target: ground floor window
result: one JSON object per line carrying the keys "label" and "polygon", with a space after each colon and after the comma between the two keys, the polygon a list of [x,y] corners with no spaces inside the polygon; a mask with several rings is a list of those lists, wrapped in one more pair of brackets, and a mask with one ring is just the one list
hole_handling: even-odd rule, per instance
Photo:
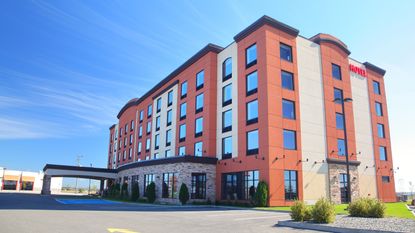
{"label": "ground floor window", "polygon": [[11,180],[4,180],[3,187],[4,190],[16,190],[17,186],[17,181]]}
{"label": "ground floor window", "polygon": [[285,196],[285,200],[294,200],[298,199],[297,179],[297,171],[291,170],[285,170],[284,173],[284,182]]}
{"label": "ground floor window", "polygon": [[339,174],[339,183],[340,187],[341,203],[347,203],[348,201],[348,179],[347,174],[343,173]]}
{"label": "ground floor window", "polygon": [[259,172],[258,170],[255,170],[251,171],[246,171],[244,175],[244,181],[245,195],[246,199],[253,199],[253,197],[256,191],[257,185],[258,187],[259,177]]}
{"label": "ground floor window", "polygon": [[206,199],[206,174],[204,173],[192,173],[191,190],[191,198],[194,199]]}
{"label": "ground floor window", "polygon": [[177,198],[178,194],[177,189],[177,173],[163,173],[163,178],[162,193],[162,197],[165,198]]}
{"label": "ground floor window", "polygon": [[259,180],[259,171],[255,170],[250,171],[246,171],[233,173],[222,174],[222,199],[231,200],[247,200],[251,198],[254,194],[256,190]]}
{"label": "ground floor window", "polygon": [[31,190],[29,191],[33,190],[34,184],[34,182],[30,181],[23,181],[21,185],[21,190]]}
{"label": "ground floor window", "polygon": [[154,182],[154,174],[148,174],[144,175],[144,194],[145,194],[147,187],[151,182]]}

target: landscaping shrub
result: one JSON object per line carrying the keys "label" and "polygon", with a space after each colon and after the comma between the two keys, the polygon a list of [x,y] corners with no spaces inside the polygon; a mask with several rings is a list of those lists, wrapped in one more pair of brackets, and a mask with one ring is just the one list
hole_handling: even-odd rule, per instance
{"label": "landscaping shrub", "polygon": [[385,204],[378,200],[375,200],[372,206],[370,207],[369,212],[369,217],[378,218],[383,218],[385,216],[385,212],[386,208]]}
{"label": "landscaping shrub", "polygon": [[255,193],[255,198],[254,202],[256,206],[261,207],[265,207],[267,206],[268,194],[268,187],[266,183],[267,182],[261,181],[258,183],[257,190]]}
{"label": "landscaping shrub", "polygon": [[156,195],[155,184],[156,183],[152,182],[147,186],[146,190],[146,194],[147,200],[149,203],[154,203],[156,199]]}
{"label": "landscaping shrub", "polygon": [[335,205],[329,200],[325,198],[320,198],[316,203],[312,209],[311,214],[314,221],[318,223],[330,223],[334,222],[336,214],[335,211]]}
{"label": "landscaping shrub", "polygon": [[349,210],[350,216],[357,217],[368,217],[383,218],[385,214],[385,211],[386,207],[383,203],[376,199],[372,198],[359,198],[350,203],[348,208]]}
{"label": "landscaping shrub", "polygon": [[297,200],[291,207],[291,213],[290,213],[292,220],[297,221],[307,221],[311,220],[312,216],[311,215],[311,211],[310,207],[306,206],[306,205],[303,201],[299,201]]}
{"label": "landscaping shrub", "polygon": [[187,204],[186,203],[189,199],[189,192],[187,187],[183,182],[180,188],[179,195],[179,199],[182,204],[183,205]]}
{"label": "landscaping shrub", "polygon": [[121,188],[121,196],[123,199],[127,199],[128,197],[128,183],[123,183],[122,187]]}
{"label": "landscaping shrub", "polygon": [[131,201],[137,201],[139,197],[139,187],[138,183],[136,183],[132,185],[131,197]]}

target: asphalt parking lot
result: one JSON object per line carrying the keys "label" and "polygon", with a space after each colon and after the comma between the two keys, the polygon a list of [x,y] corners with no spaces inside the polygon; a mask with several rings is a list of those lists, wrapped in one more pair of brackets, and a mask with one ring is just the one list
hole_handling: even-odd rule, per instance
{"label": "asphalt parking lot", "polygon": [[[83,232],[97,233],[102,232],[140,233],[161,232],[213,232],[217,233],[224,232],[301,232],[298,230],[276,226],[278,220],[290,219],[287,213],[218,207],[201,207],[191,206],[187,207],[122,203],[118,202],[102,202],[98,200],[78,201],[79,197],[63,196],[43,196],[36,194],[6,193],[0,193],[0,232],[8,233],[17,232],[27,233],[54,232],[64,233]],[[300,231],[304,232],[314,232],[312,231]]]}

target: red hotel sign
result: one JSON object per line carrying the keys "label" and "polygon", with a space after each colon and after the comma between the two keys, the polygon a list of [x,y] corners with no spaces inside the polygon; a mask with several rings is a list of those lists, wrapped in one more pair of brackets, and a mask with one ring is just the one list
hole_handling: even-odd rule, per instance
{"label": "red hotel sign", "polygon": [[359,67],[355,66],[351,64],[349,66],[350,71],[351,71],[363,77],[367,77],[366,70]]}

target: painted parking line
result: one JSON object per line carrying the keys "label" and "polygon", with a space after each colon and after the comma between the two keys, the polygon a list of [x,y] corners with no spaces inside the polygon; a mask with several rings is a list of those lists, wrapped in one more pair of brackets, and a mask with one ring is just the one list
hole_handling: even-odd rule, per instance
{"label": "painted parking line", "polygon": [[116,202],[106,200],[96,199],[54,199],[58,202],[62,204],[91,204],[106,205],[119,204]]}
{"label": "painted parking line", "polygon": [[138,232],[127,229],[115,228],[107,228],[108,232],[113,233],[140,233]]}

